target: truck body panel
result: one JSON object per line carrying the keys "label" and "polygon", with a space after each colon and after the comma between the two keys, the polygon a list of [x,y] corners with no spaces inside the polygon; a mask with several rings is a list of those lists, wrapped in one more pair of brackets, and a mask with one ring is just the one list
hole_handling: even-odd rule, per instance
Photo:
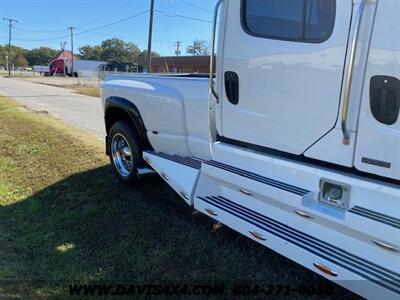
{"label": "truck body panel", "polygon": [[[113,97],[120,97],[135,105],[144,124],[152,149],[143,149],[143,160],[170,185],[186,203],[203,213],[332,281],[370,299],[400,299],[400,40],[394,37],[400,29],[400,4],[395,1],[360,0],[355,1],[305,0],[302,7],[283,5],[284,0],[219,0],[220,9],[215,74],[209,79],[169,75],[111,76],[104,81],[102,96],[104,102]],[[275,36],[266,36],[259,30],[272,30]]]}
{"label": "truck body panel", "polygon": [[[243,11],[241,1],[231,1],[228,8],[227,25],[228,30],[225,35],[225,47],[223,61],[224,72],[232,71],[238,74],[240,83],[239,100],[237,104],[231,104],[224,90],[220,93],[222,106],[222,135],[229,138],[299,155],[303,153],[335,126],[338,116],[341,89],[351,15],[351,3],[347,1],[339,1],[336,10],[335,26],[329,38],[325,41],[318,43],[309,43],[298,41],[265,38],[258,36],[252,35],[244,31]],[[246,131],[241,127],[246,123]]]}
{"label": "truck body panel", "polygon": [[[78,74],[79,72],[84,71],[91,71],[93,72],[98,71],[101,66],[106,65],[107,65],[107,62],[103,61],[87,60],[81,60],[76,59],[75,61],[74,59],[73,65],[74,73]],[[72,62],[68,60],[67,65],[67,73],[71,73],[72,71]]]}
{"label": "truck body panel", "polygon": [[130,76],[109,76],[103,85],[103,98],[105,102],[108,97],[115,96],[130,100],[136,105],[140,113],[147,131],[147,135],[154,149],[159,151],[189,156],[195,156],[206,159],[211,157],[208,110],[208,82],[206,78],[150,75],[134,75]]}
{"label": "truck body panel", "polygon": [[50,71],[50,70],[49,66],[39,65],[34,65],[33,68],[33,72],[48,74]]}
{"label": "truck body panel", "polygon": [[[400,3],[397,1],[380,1],[377,9],[366,70],[365,80],[365,84],[362,89],[363,93],[358,130],[357,145],[355,155],[355,165],[357,169],[391,178],[400,179],[400,126],[399,109],[400,97],[399,93],[400,87],[400,38],[398,37],[400,30]],[[392,96],[387,97],[387,101],[381,101],[384,103],[376,103],[375,98],[382,96],[382,92]],[[380,109],[380,105],[385,106],[387,110],[379,112],[384,116],[378,114],[374,116],[373,109]],[[386,115],[390,115],[393,114],[393,120],[384,120]],[[392,28],[389,32],[386,28]],[[374,94],[376,90],[378,95]]]}

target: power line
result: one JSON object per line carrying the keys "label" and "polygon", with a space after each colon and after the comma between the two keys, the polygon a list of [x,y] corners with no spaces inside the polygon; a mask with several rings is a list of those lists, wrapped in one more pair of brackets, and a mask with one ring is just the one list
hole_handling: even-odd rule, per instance
{"label": "power line", "polygon": [[202,22],[208,23],[212,23],[212,21],[204,19],[192,17],[182,15],[178,14],[170,14],[160,10],[155,10],[155,12],[156,12],[170,18],[174,18],[176,17],[186,19]]}
{"label": "power line", "polygon": [[[90,32],[93,34],[109,37],[114,37],[124,39],[128,39],[138,41],[148,41],[148,39],[143,37],[138,37],[123,35],[111,33],[99,32]],[[172,43],[168,40],[154,40],[153,38],[153,43],[162,43],[169,44]]]}
{"label": "power line", "polygon": [[[125,2],[119,6],[117,6],[108,10],[105,14],[99,16],[93,19],[89,22],[86,22],[82,25],[78,25],[77,27],[81,28],[88,27],[88,26],[105,17],[115,11],[120,9],[127,4],[127,3],[132,0],[126,0],[126,2]],[[55,21],[60,21],[60,15],[56,13],[56,16],[51,18],[47,19],[40,18],[40,22],[20,22],[20,24],[26,25],[30,27],[40,25],[47,24],[51,23]],[[64,30],[59,29],[61,30],[41,30],[40,32],[61,32],[65,32],[65,28]],[[83,1],[78,1],[80,2],[77,2],[79,8],[82,8]],[[46,2],[52,2],[49,0],[43,0],[43,3],[47,5],[48,3]],[[88,2],[90,2],[91,1],[86,1],[89,7],[93,6],[93,4]],[[29,3],[32,4],[33,0],[29,0]],[[39,31],[34,30],[31,32],[39,32]],[[24,28],[24,32],[29,30]],[[66,17],[69,14],[65,14]],[[95,2],[97,1],[92,1]]]}
{"label": "power line", "polygon": [[28,32],[39,33],[58,33],[65,32],[65,30],[34,30],[22,28],[19,27],[15,29],[18,31]]}
{"label": "power line", "polygon": [[[148,41],[148,39],[144,37],[137,37],[133,36],[125,35],[110,33],[103,32],[91,31],[90,34],[91,34],[108,37],[114,37],[122,39],[126,39],[138,41]],[[169,40],[163,40],[153,39],[153,43],[167,44],[171,44],[171,41]],[[21,37],[13,32],[13,36]],[[14,37],[13,40],[21,41],[19,40],[21,39],[15,39]],[[67,38],[71,36],[69,35],[64,36]],[[75,32],[74,36],[78,35]],[[190,42],[188,41],[190,40],[186,41],[184,42]]]}
{"label": "power line", "polygon": [[[106,28],[126,21],[148,13],[151,10],[146,10],[144,11],[134,15],[123,18],[113,22],[86,30],[78,32],[74,35],[79,35],[83,34],[97,30]],[[192,17],[176,14],[169,14],[163,11],[159,10],[155,10],[153,11],[161,14],[167,17],[173,18],[177,17],[201,22],[211,23],[211,21],[209,20]],[[65,35],[63,36],[56,36],[47,38],[39,39],[17,39],[20,41],[48,41],[52,40],[61,39],[68,37],[70,35]]]}
{"label": "power line", "polygon": [[185,0],[180,0],[181,2],[186,4],[187,5],[203,11],[208,13],[213,14],[213,12],[211,11],[196,5],[189,2]]}
{"label": "power line", "polygon": [[[84,34],[97,30],[109,27],[126,21],[137,17],[145,14],[149,12],[149,10],[147,10],[137,14],[123,18],[113,22],[103,25],[91,28],[91,29],[86,30],[75,33],[75,36]],[[64,35],[62,36],[55,36],[47,38],[39,39],[17,39],[15,40],[22,41],[38,42],[45,41],[49,41],[67,38],[71,35]]]}
{"label": "power line", "polygon": [[108,24],[92,28],[88,30],[82,31],[75,34],[78,35],[101,29],[112,26],[113,25],[121,23],[126,21],[140,16],[148,13],[151,10],[146,10],[137,14],[130,16],[127,17],[113,22]]}
{"label": "power line", "polygon": [[[165,31],[167,40],[169,41],[168,45],[170,48],[172,45],[172,49],[171,53],[174,53],[173,47],[174,48],[171,42],[168,25],[170,24],[166,23],[163,27]],[[164,11],[165,9],[165,5],[164,1],[161,1],[161,7],[162,7]],[[162,43],[161,46],[164,46]],[[171,48],[168,50],[169,52]]]}
{"label": "power line", "polygon": [[69,35],[65,34],[67,35],[59,36],[54,36],[49,38],[37,39],[33,39],[19,38],[14,39],[18,41],[29,42],[38,42],[51,41],[55,40],[64,39],[69,37]]}
{"label": "power line", "polygon": [[99,19],[100,20],[114,12],[121,9],[123,7],[127,5],[131,0],[127,0],[120,5],[113,8],[109,10],[104,14],[97,17],[91,21],[82,25],[77,26],[80,28],[84,28],[96,23]]}
{"label": "power line", "polygon": [[[75,36],[84,34],[101,29],[102,29],[121,23],[140,16],[146,14],[150,12],[150,10],[146,10],[137,14],[123,18],[113,22],[103,25],[91,28],[87,30],[76,32]],[[209,20],[182,15],[178,14],[170,14],[165,12],[161,10],[155,10],[153,11],[170,18],[176,18],[174,17],[181,18],[196,21],[208,23],[213,23]],[[39,42],[50,41],[68,38],[71,35],[65,34],[67,35],[54,36],[46,38],[38,39],[34,39],[18,38],[14,40],[25,42]],[[41,32],[39,31],[29,30],[32,32]]]}

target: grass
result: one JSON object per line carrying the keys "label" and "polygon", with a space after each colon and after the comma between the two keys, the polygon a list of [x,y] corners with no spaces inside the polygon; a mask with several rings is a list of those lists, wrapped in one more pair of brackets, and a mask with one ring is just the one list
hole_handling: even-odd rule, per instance
{"label": "grass", "polygon": [[20,72],[15,71],[10,75],[7,73],[0,74],[0,77],[6,77],[10,78],[11,77],[17,77],[22,78],[27,76],[25,74],[21,74]]}
{"label": "grass", "polygon": [[[333,295],[313,297],[319,299],[356,297],[354,295],[311,272],[225,227],[216,226],[210,218],[195,212],[173,193],[169,187],[159,179],[155,178],[140,188],[130,189],[120,184],[112,174],[107,159],[104,155],[102,142],[82,132],[67,126],[48,116],[35,114],[21,110],[9,99],[0,97],[0,298],[68,298],[68,286],[71,281],[80,283],[101,282],[149,284],[158,282],[177,283],[193,283],[217,281],[240,282],[244,281],[274,284],[296,284],[308,283],[331,286],[334,290]],[[298,299],[296,293],[290,298]]]}
{"label": "grass", "polygon": [[79,86],[75,86],[74,89],[80,94],[93,97],[100,97],[100,88],[98,87],[93,87]]}

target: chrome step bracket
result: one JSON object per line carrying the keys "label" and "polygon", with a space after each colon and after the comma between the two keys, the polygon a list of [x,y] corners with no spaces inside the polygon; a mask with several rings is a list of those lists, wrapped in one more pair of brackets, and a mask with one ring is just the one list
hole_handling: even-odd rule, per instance
{"label": "chrome step bracket", "polygon": [[156,175],[158,173],[153,170],[154,169],[147,168],[138,168],[138,176],[140,179]]}
{"label": "chrome step bracket", "polygon": [[301,203],[303,207],[316,211],[323,214],[340,220],[344,220],[345,218],[345,211],[337,208],[333,206],[320,201],[319,200],[319,193],[313,192],[309,192],[309,193],[303,196],[302,199]]}

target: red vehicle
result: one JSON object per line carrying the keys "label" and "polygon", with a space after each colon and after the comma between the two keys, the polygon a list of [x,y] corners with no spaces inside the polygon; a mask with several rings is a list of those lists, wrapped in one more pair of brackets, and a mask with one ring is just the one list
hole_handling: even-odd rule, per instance
{"label": "red vehicle", "polygon": [[[49,64],[49,70],[50,74],[48,75],[54,75],[59,74],[61,75],[68,74],[68,65],[71,60],[72,62],[72,53],[69,51],[63,50],[65,51],[60,51],[51,61]],[[76,59],[75,56],[74,59]]]}

